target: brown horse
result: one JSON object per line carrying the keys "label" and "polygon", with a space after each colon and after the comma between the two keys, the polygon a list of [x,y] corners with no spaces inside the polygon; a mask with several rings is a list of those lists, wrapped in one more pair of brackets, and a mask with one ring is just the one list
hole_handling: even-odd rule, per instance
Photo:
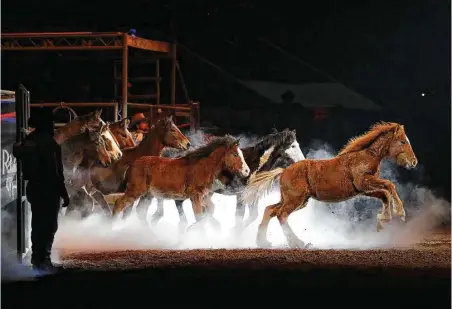
{"label": "brown horse", "polygon": [[89,158],[90,161],[98,161],[103,166],[108,166],[117,159],[117,155],[113,155],[107,150],[104,133],[108,130],[108,125],[101,124],[96,128],[91,130],[86,126],[82,127],[82,133],[69,138],[61,144],[63,164],[64,168],[68,170],[72,170],[80,165],[85,158]]}
{"label": "brown horse", "polygon": [[97,127],[103,122],[101,118],[102,110],[97,110],[90,113],[76,118],[62,127],[55,130],[54,134],[54,138],[58,144],[61,144],[69,138],[76,135],[80,134],[87,126],[90,130]]}
{"label": "brown horse", "polygon": [[120,154],[107,150],[107,143],[117,143],[107,138],[111,134],[106,134],[108,131],[108,124],[101,124],[96,128],[90,129],[86,126],[84,132],[68,139],[61,145],[65,179],[67,188],[72,201],[70,206],[66,213],[70,212],[75,204],[74,199],[80,189],[83,185],[83,181],[90,166],[97,163],[102,166],[108,166],[120,158]]}
{"label": "brown horse", "polygon": [[310,198],[326,202],[338,202],[346,200],[358,195],[366,196],[380,199],[383,204],[382,212],[377,215],[377,232],[383,228],[382,223],[387,222],[392,219],[390,205],[392,200],[394,213],[404,222],[406,214],[402,202],[395,189],[395,185],[388,180],[379,177],[379,173],[381,161],[386,158],[395,159],[396,163],[407,168],[414,168],[417,164],[417,160],[405,133],[404,126],[396,123],[389,123],[381,122],[372,126],[370,131],[358,137],[351,139],[335,158],[324,160],[314,160],[308,159],[295,163],[284,169],[280,168],[257,174],[249,183],[243,193],[244,200],[254,202],[258,192],[270,189],[275,179],[280,175],[281,202],[266,207],[263,218],[259,226],[257,238],[257,245],[266,247],[270,245],[266,238],[267,229],[270,219],[276,215],[290,246],[299,247],[304,247],[304,243],[297,237],[288,224],[288,217],[292,212],[304,208]]}
{"label": "brown horse", "polygon": [[130,148],[131,147],[135,147],[136,145],[135,143],[132,135],[128,128],[130,121],[129,119],[125,118],[123,120],[110,124],[109,127],[113,135],[116,139],[120,149]]}
{"label": "brown horse", "polygon": [[239,147],[239,140],[228,135],[215,138],[206,145],[190,152],[179,158],[168,158],[152,156],[145,156],[135,161],[131,166],[127,181],[127,186],[124,195],[116,201],[113,211],[113,217],[117,217],[125,207],[129,207],[139,198],[144,195],[167,199],[184,200],[190,198],[197,223],[203,220],[203,199],[208,194],[215,179],[224,171],[246,177],[250,174],[250,170]]}
{"label": "brown horse", "polygon": [[110,207],[105,199],[104,195],[113,193],[124,192],[124,182],[128,168],[135,160],[143,156],[160,156],[165,146],[182,150],[186,150],[190,147],[190,142],[174,123],[171,117],[160,120],[151,128],[150,131],[138,146],[124,149],[122,158],[114,164],[107,168],[93,167],[90,170],[90,175],[85,185],[87,191],[101,206],[105,210],[110,211]]}

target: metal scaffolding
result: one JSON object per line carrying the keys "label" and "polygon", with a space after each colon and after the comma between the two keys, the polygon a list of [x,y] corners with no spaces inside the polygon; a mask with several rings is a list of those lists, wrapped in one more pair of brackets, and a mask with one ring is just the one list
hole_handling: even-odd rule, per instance
{"label": "metal scaffolding", "polygon": [[170,103],[175,106],[177,55],[176,45],[171,43],[140,38],[126,33],[118,32],[107,32],[103,33],[89,32],[62,32],[52,33],[1,33],[1,47],[2,51],[41,51],[94,50],[122,50],[122,68],[121,109],[123,118],[127,118],[128,96],[128,61],[129,47],[140,49],[162,54],[162,56],[170,58],[172,62],[171,69],[171,90]]}

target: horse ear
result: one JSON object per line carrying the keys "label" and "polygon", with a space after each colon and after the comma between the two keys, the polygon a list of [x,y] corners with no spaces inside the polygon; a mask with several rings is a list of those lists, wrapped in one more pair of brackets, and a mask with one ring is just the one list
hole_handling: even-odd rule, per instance
{"label": "horse ear", "polygon": [[239,146],[240,142],[240,138],[241,140],[240,136],[239,138],[237,138],[234,144],[237,146]]}
{"label": "horse ear", "polygon": [[95,118],[100,118],[101,115],[103,110],[101,108],[100,110],[96,110],[95,116],[97,117]]}
{"label": "horse ear", "polygon": [[130,124],[130,120],[128,118],[124,118],[121,122],[121,126],[124,128],[128,128],[129,124]]}
{"label": "horse ear", "polygon": [[404,131],[404,126],[402,125],[397,125],[395,129],[394,135],[397,136],[401,135]]}
{"label": "horse ear", "polygon": [[170,121],[173,121],[172,117],[174,116],[170,115],[169,117],[166,118]]}

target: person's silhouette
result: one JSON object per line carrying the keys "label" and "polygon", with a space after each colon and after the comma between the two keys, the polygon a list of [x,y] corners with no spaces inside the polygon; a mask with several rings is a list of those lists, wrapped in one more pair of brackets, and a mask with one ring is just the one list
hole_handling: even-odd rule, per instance
{"label": "person's silhouette", "polygon": [[29,126],[34,128],[34,131],[27,135],[23,143],[15,144],[13,148],[13,154],[22,164],[22,171],[25,180],[28,180],[26,191],[27,200],[30,202],[32,214],[31,231],[32,253],[31,262],[34,268],[47,270],[51,270],[54,266],[51,262],[50,256],[55,234],[58,227],[58,215],[60,208],[61,198],[64,200],[63,207],[69,206],[69,197],[64,182],[63,168],[61,154],[61,148],[53,138],[54,132],[54,127],[53,114],[49,111],[43,109],[39,109],[29,118]]}

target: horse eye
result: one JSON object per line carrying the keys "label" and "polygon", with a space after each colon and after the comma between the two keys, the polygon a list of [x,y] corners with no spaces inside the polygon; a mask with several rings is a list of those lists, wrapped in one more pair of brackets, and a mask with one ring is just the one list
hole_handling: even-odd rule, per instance
{"label": "horse eye", "polygon": [[401,144],[405,144],[407,143],[403,140],[402,139]]}
{"label": "horse eye", "polygon": [[233,155],[234,157],[238,157],[239,156],[238,153],[234,153]]}

